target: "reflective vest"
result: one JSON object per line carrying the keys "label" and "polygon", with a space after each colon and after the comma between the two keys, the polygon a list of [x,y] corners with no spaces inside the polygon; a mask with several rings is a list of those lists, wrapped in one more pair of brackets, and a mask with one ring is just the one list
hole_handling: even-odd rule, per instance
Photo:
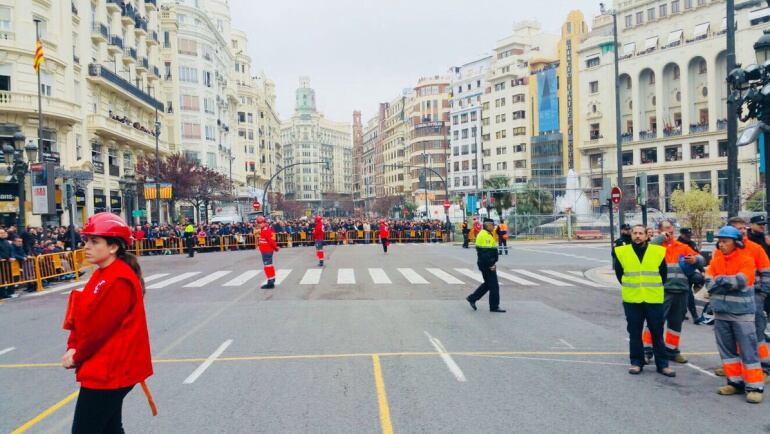
{"label": "reflective vest", "polygon": [[757,293],[770,294],[770,260],[767,255],[762,246],[752,241],[746,236],[743,241],[745,246],[744,251],[750,255],[754,261],[756,269],[755,271],[756,275],[754,288]]}
{"label": "reflective vest", "polygon": [[703,265],[703,258],[689,246],[676,240],[665,241],[661,244],[666,250],[667,279],[664,283],[665,292],[676,293],[685,292],[689,290],[689,278],[681,268],[679,262],[681,256],[695,256],[699,264]]}
{"label": "reflective vest", "polygon": [[737,249],[730,254],[726,256],[719,250],[715,251],[707,271],[706,286],[711,295],[710,306],[715,313],[723,313],[737,315],[747,315],[755,313],[755,302],[753,285],[755,284],[755,263],[749,252],[744,249]]}
{"label": "reflective vest", "polygon": [[475,242],[477,248],[497,248],[497,243],[494,236],[489,232],[485,230],[481,230],[477,236]]}
{"label": "reflective vest", "polygon": [[663,282],[659,272],[659,268],[665,257],[666,249],[657,245],[648,244],[642,261],[640,262],[636,253],[633,249],[633,245],[625,245],[614,249],[617,258],[623,268],[623,273],[621,287],[623,301],[629,303],[642,303],[661,304],[664,300]]}

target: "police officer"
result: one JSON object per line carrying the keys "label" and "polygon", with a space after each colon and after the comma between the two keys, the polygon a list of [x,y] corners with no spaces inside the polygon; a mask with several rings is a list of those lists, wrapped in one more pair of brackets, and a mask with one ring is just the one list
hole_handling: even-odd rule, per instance
{"label": "police officer", "polygon": [[195,229],[190,219],[187,219],[187,224],[184,230],[185,237],[185,241],[187,246],[188,252],[188,257],[194,257],[194,247]]}
{"label": "police officer", "polygon": [[483,229],[476,235],[477,264],[482,274],[483,282],[474,293],[470,294],[466,299],[474,310],[478,309],[475,303],[489,291],[489,303],[491,312],[502,313],[507,311],[499,307],[499,285],[496,270],[496,263],[498,259],[498,247],[492,232],[494,229],[494,221],[490,219],[484,219],[484,224]]}

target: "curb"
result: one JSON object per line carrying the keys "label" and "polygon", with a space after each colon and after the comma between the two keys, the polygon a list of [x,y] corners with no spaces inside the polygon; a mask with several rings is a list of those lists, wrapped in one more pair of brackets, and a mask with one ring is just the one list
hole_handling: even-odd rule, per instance
{"label": "curb", "polygon": [[603,265],[605,266],[596,267],[585,271],[584,274],[587,278],[596,283],[607,286],[614,290],[620,290],[619,285],[615,277],[612,267],[608,265]]}

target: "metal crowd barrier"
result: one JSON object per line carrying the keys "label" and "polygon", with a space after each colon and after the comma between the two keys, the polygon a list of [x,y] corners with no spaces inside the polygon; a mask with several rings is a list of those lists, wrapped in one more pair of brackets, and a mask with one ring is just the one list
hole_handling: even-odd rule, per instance
{"label": "metal crowd barrier", "polygon": [[78,281],[84,270],[94,266],[85,260],[84,250],[68,251],[27,257],[24,261],[14,260],[0,260],[0,288],[29,286],[34,288],[38,291],[42,290],[45,285],[54,281],[74,279]]}

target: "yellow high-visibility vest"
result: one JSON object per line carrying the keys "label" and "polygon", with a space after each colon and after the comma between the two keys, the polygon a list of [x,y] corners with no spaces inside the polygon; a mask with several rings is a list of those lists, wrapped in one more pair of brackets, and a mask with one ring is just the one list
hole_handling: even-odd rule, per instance
{"label": "yellow high-visibility vest", "polygon": [[665,257],[666,248],[649,243],[641,263],[631,244],[614,248],[615,254],[623,269],[621,292],[623,301],[629,303],[642,303],[661,304],[664,300],[664,289],[662,279],[659,272],[659,268]]}

